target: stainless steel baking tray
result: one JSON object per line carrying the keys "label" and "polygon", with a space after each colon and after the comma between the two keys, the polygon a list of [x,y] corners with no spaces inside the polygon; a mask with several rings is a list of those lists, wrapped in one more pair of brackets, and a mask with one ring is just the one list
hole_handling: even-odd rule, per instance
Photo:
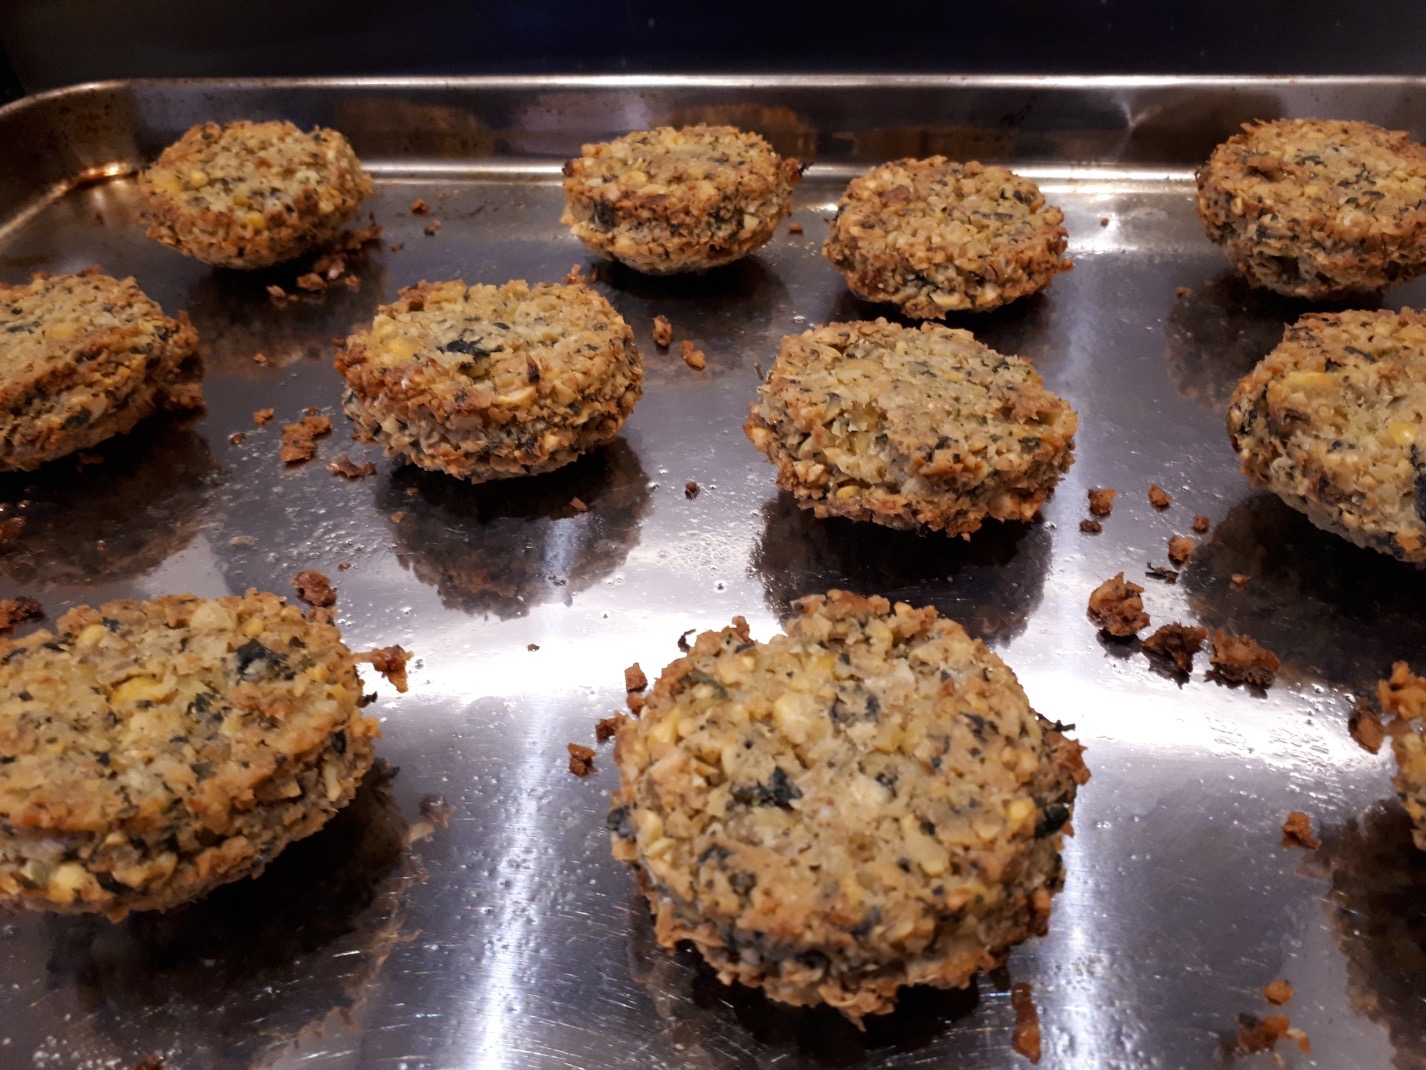
{"label": "stainless steel baking tray", "polygon": [[[336,581],[340,621],[353,647],[399,642],[418,654],[406,696],[381,685],[382,754],[400,773],[329,830],[291,849],[261,879],[224,889],[193,908],[121,923],[28,915],[0,918],[0,1066],[127,1068],[157,1052],[173,1067],[1014,1067],[1009,983],[1031,982],[1045,1032],[1045,1067],[1131,1068],[1216,1066],[1242,1012],[1267,1013],[1259,986],[1282,975],[1298,988],[1288,1011],[1314,1050],[1279,1049],[1295,1067],[1426,1067],[1426,871],[1389,789],[1389,756],[1369,756],[1347,737],[1348,708],[1398,658],[1423,658],[1426,577],[1326,534],[1240,477],[1222,425],[1226,393],[1305,306],[1246,292],[1194,220],[1192,168],[1244,119],[1318,114],[1367,119],[1426,135],[1426,82],[1411,79],[631,78],[105,83],[23,100],[0,111],[0,279],[98,263],[193,317],[207,347],[209,412],[196,422],[145,425],[80,470],[69,461],[0,484],[3,511],[29,517],[21,540],[0,552],[0,594],[36,594],[52,617],[70,605],[133,594],[288,589],[291,575],[316,566]],[[689,955],[658,951],[629,876],[610,860],[604,827],[610,756],[584,781],[566,772],[566,741],[591,742],[593,721],[621,704],[623,666],[666,664],[680,633],[744,616],[766,637],[795,596],[837,585],[936,605],[985,637],[1016,669],[1039,710],[1077,726],[1095,777],[1082,792],[1051,929],[964,993],[908,992],[898,1013],[857,1032],[831,1013],[788,1010],[720,985]],[[829,319],[873,316],[818,254],[826,219],[848,175],[883,158],[934,152],[1008,162],[1037,179],[1066,213],[1075,268],[1045,294],[984,316],[955,318],[994,347],[1028,356],[1081,413],[1076,464],[1036,525],[989,527],[965,542],[816,520],[792,507],[739,429],[758,376],[783,335]],[[417,279],[555,279],[591,259],[560,226],[559,164],[583,142],[661,122],[724,117],[752,126],[811,163],[788,232],[751,259],[700,278],[650,279],[600,264],[598,285],[635,327],[648,364],[647,390],[619,443],[554,475],[476,488],[394,467],[337,432],[304,467],[278,462],[278,427],[309,405],[337,414],[330,342]],[[143,238],[130,173],[195,121],[279,117],[342,128],[378,177],[368,208],[385,229],[382,245],[352,262],[360,284],[275,307],[264,287],[292,284],[290,268],[249,275],[205,269]],[[1267,694],[1161,675],[1131,648],[1102,643],[1083,613],[1090,588],[1119,569],[1145,583],[1151,615],[1246,630],[1283,656],[1280,680]],[[1175,586],[1141,577],[1199,512],[1215,525]],[[701,374],[648,341],[655,312],[708,353]],[[1291,809],[1307,810],[1325,840],[1317,852],[1279,847],[1281,821]],[[1100,536],[1077,530],[1091,485],[1122,492]],[[449,826],[399,850],[428,795],[454,807]],[[378,460],[378,474],[352,483],[325,470],[338,453]],[[1387,294],[1391,306],[1426,302],[1419,283]],[[1152,481],[1175,497],[1164,513],[1145,500]],[[279,420],[259,430],[249,414],[268,406]]]}

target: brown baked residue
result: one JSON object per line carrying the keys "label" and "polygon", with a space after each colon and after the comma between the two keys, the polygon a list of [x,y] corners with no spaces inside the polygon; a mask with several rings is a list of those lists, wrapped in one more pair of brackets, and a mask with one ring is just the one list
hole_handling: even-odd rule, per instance
{"label": "brown baked residue", "polygon": [[1219,679],[1231,684],[1245,683],[1264,689],[1272,685],[1275,674],[1280,666],[1279,657],[1255,640],[1245,635],[1235,635],[1219,628],[1213,634],[1210,660],[1215,674]]}
{"label": "brown baked residue", "polygon": [[305,415],[300,421],[284,426],[282,430],[282,443],[280,451],[280,459],[288,465],[309,461],[316,456],[316,439],[332,433],[332,425],[329,417],[323,414]]}
{"label": "brown baked residue", "polygon": [[265,408],[254,411],[253,418],[255,425],[260,427],[265,425],[271,421],[275,414],[274,409],[270,408]]}
{"label": "brown baked residue", "polygon": [[1168,555],[1170,560],[1174,565],[1181,566],[1191,557],[1197,545],[1196,540],[1188,536],[1182,535],[1174,535],[1168,541]]}
{"label": "brown baked residue", "polygon": [[648,679],[638,662],[636,662],[624,670],[624,675],[626,686],[626,691],[635,692],[644,691],[648,686]]}
{"label": "brown baked residue", "polygon": [[1187,675],[1192,672],[1193,658],[1207,640],[1207,628],[1188,626],[1178,622],[1174,622],[1162,626],[1143,642],[1141,648],[1146,654],[1169,659],[1178,673]]}
{"label": "brown baked residue", "polygon": [[680,345],[680,354],[686,365],[695,370],[703,370],[706,365],[706,358],[704,352],[696,347],[691,341],[685,340]]}
{"label": "brown baked residue", "polygon": [[1239,1018],[1239,1025],[1233,1050],[1234,1054],[1245,1055],[1273,1049],[1280,1040],[1287,1035],[1290,1027],[1290,1020],[1286,1015],[1276,1014],[1260,1019],[1248,1013],[1240,1013]]}
{"label": "brown baked residue", "polygon": [[15,598],[0,599],[0,632],[8,632],[18,623],[43,616],[43,609],[39,601],[30,596],[19,596]]}
{"label": "brown baked residue", "polygon": [[1386,736],[1385,728],[1378,713],[1364,698],[1359,698],[1348,720],[1349,733],[1360,746],[1371,754],[1378,754]]}
{"label": "brown baked residue", "polygon": [[1204,515],[1194,515],[1192,522],[1192,527],[1193,531],[1200,534],[1207,533],[1210,529],[1211,525],[1211,521],[1209,517]]}
{"label": "brown baked residue", "polygon": [[1094,519],[1086,518],[1079,521],[1079,531],[1086,533],[1097,534],[1102,532],[1103,526],[1101,522]]}
{"label": "brown baked residue", "polygon": [[1121,638],[1131,637],[1150,624],[1150,618],[1144,611],[1141,596],[1143,590],[1141,586],[1125,580],[1122,572],[1101,584],[1091,593],[1088,604],[1088,614],[1107,634]]}
{"label": "brown baked residue", "polygon": [[1030,983],[1018,982],[1011,985],[1011,1004],[1016,1016],[1016,1022],[1011,1043],[1013,1049],[1033,1063],[1039,1063],[1042,1053],[1042,1038],[1038,1010],[1033,1000]]}
{"label": "brown baked residue", "polygon": [[1148,498],[1151,504],[1157,509],[1164,509],[1170,506],[1173,500],[1169,494],[1156,484],[1151,484],[1148,493]]}
{"label": "brown baked residue", "polygon": [[1299,846],[1309,849],[1317,849],[1322,842],[1312,833],[1310,817],[1304,811],[1292,811],[1288,815],[1282,827],[1282,846],[1289,847]]}
{"label": "brown baked residue", "polygon": [[653,320],[652,331],[652,339],[659,348],[666,348],[671,344],[673,337],[673,326],[666,316],[656,315]]}
{"label": "brown baked residue", "polygon": [[1279,978],[1271,981],[1263,987],[1262,991],[1265,998],[1272,1004],[1281,1005],[1288,1003],[1294,995],[1294,986],[1285,979]]}
{"label": "brown baked residue", "polygon": [[1096,516],[1108,516],[1112,511],[1113,501],[1119,492],[1114,488],[1091,488],[1088,492],[1089,511]]}
{"label": "brown baked residue", "polygon": [[327,467],[334,475],[340,475],[350,480],[362,478],[375,474],[376,468],[375,464],[369,461],[358,464],[350,458],[348,454],[344,453],[335,460],[329,463]]}
{"label": "brown baked residue", "polygon": [[329,578],[318,570],[308,568],[293,577],[292,583],[300,599],[312,606],[321,607],[333,605],[336,600],[336,592],[331,586]]}
{"label": "brown baked residue", "polygon": [[384,676],[398,692],[406,692],[408,688],[407,663],[411,655],[399,645],[392,645],[356,655],[356,660],[369,662],[377,672]]}
{"label": "brown baked residue", "polygon": [[1239,573],[1233,573],[1230,579],[1230,589],[1235,590],[1241,590],[1246,587],[1251,580],[1251,576]]}
{"label": "brown baked residue", "polygon": [[593,759],[596,751],[585,745],[571,742],[566,744],[569,754],[568,767],[570,772],[578,777],[584,777],[593,771]]}
{"label": "brown baked residue", "polygon": [[615,736],[621,716],[617,713],[609,717],[599,719],[595,726],[595,734],[596,742],[603,743]]}

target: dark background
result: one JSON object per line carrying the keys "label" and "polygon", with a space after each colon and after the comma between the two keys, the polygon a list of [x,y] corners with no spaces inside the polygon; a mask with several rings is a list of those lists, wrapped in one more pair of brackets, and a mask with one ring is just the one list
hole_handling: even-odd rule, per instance
{"label": "dark background", "polygon": [[92,79],[122,77],[645,72],[789,72],[1418,74],[1426,70],[1426,2],[1403,0],[1371,4],[1300,0],[1187,0],[990,0],[838,5],[808,0],[728,0],[722,3],[572,2],[480,3],[434,0],[395,3],[372,0],[264,0],[222,4],[204,0],[0,0],[0,94],[12,96]]}

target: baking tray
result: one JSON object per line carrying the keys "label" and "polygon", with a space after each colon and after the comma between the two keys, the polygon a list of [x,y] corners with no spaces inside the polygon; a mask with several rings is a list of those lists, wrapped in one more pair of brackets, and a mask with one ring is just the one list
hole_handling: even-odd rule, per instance
{"label": "baking tray", "polygon": [[[0,595],[35,594],[52,618],[71,605],[130,595],[279,590],[308,566],[334,578],[340,623],[353,648],[398,642],[417,653],[405,696],[380,683],[381,755],[399,772],[326,831],[292,848],[265,874],[182,911],[108,921],[27,914],[0,918],[0,1066],[128,1068],[156,1052],[172,1067],[1015,1067],[1009,985],[1028,981],[1042,1015],[1046,1068],[1204,1067],[1223,1062],[1240,1013],[1267,1014],[1259,986],[1284,975],[1298,990],[1287,1011],[1314,1049],[1279,1048],[1294,1067],[1426,1067],[1426,869],[1389,788],[1390,757],[1366,754],[1347,736],[1347,711],[1395,659],[1422,655],[1426,576],[1328,535],[1241,478],[1222,425],[1228,391],[1305,305],[1247,292],[1194,219],[1192,168],[1244,119],[1323,114],[1426,132],[1426,81],[1397,79],[623,78],[102,83],[26,99],[0,110],[0,280],[99,264],[194,318],[208,355],[208,414],[192,423],[153,421],[79,466],[68,460],[0,483],[4,513],[28,516],[22,538],[0,553]],[[629,874],[610,860],[604,821],[613,768],[605,749],[584,781],[566,772],[566,741],[591,742],[593,722],[622,703],[622,668],[636,660],[652,673],[677,654],[676,637],[744,615],[765,638],[796,596],[836,585],[934,605],[982,636],[1016,669],[1037,709],[1076,726],[1094,776],[1081,793],[1050,930],[963,992],[907,991],[897,1012],[859,1033],[831,1012],[786,1009],[720,984],[690,955],[659,952]],[[1026,355],[1081,414],[1075,465],[1035,525],[991,525],[964,542],[815,519],[793,507],[739,427],[780,336],[829,319],[872,317],[818,253],[827,218],[847,177],[883,158],[937,152],[1011,163],[1065,209],[1075,269],[1043,294],[986,315],[952,318],[998,349]],[[558,473],[484,488],[411,472],[346,439],[330,343],[417,279],[554,279],[595,263],[560,225],[559,163],[587,141],[658,123],[728,117],[811,162],[791,221],[759,255],[699,278],[650,279],[600,263],[597,284],[634,327],[647,363],[647,389],[619,442]],[[248,275],[206,269],[142,237],[131,171],[195,122],[245,117],[340,127],[377,177],[367,208],[385,229],[381,246],[352,261],[358,282],[277,307],[264,288],[293,283],[291,268]],[[1247,631],[1283,656],[1278,683],[1266,693],[1164,676],[1131,647],[1101,641],[1084,614],[1089,589],[1119,569],[1144,583],[1151,616]],[[315,462],[288,468],[278,462],[278,427],[311,405],[338,417]],[[1215,525],[1175,585],[1141,576],[1197,513]],[[649,341],[656,312],[708,354],[700,373]],[[1305,809],[1325,841],[1314,853],[1279,846],[1283,818]],[[1121,490],[1101,535],[1078,531],[1090,486]],[[375,476],[348,482],[324,467],[340,453],[378,462]],[[1420,282],[1388,293],[1390,306],[1426,303]],[[452,807],[448,828],[421,816],[436,796]],[[1162,513],[1145,500],[1152,481],[1175,498]],[[250,413],[269,406],[278,420],[259,430]]]}

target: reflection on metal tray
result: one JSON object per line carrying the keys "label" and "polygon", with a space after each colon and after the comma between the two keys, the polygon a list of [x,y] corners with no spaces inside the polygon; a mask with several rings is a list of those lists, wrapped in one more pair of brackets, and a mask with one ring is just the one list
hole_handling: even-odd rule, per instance
{"label": "reflection on metal tray", "polygon": [[[1045,1030],[1045,1066],[1092,1069],[1213,1066],[1242,1013],[1266,1014],[1260,986],[1282,975],[1297,987],[1287,1013],[1312,1038],[1312,1054],[1283,1047],[1295,1067],[1422,1067],[1426,874],[1391,795],[1388,756],[1368,756],[1347,737],[1347,711],[1393,660],[1423,651],[1426,575],[1323,533],[1239,476],[1221,413],[1232,384],[1306,306],[1246,293],[1199,230],[1192,206],[1192,168],[1243,119],[1327,113],[1424,131],[1426,83],[1408,80],[812,78],[106,83],[22,101],[0,112],[0,280],[100,263],[198,324],[209,363],[207,415],[187,423],[155,422],[97,451],[102,461],[0,480],[2,511],[29,516],[22,540],[0,552],[0,595],[35,594],[49,613],[122,595],[276,589],[308,566],[334,577],[340,623],[353,647],[398,642],[417,653],[406,696],[381,686],[382,754],[400,773],[328,832],[290,850],[266,875],[175,914],[109,923],[22,915],[0,919],[0,1066],[128,1067],[157,1052],[173,1066],[520,1067],[1012,1067],[1010,981],[1030,981]],[[623,666],[666,664],[680,633],[745,615],[765,637],[796,596],[838,585],[934,605],[985,637],[1013,665],[1042,713],[1076,725],[1095,778],[1083,789],[1050,930],[963,993],[908,992],[899,1011],[858,1034],[830,1012],[792,1011],[720,985],[691,955],[658,952],[630,877],[609,858],[603,819],[613,766],[606,751],[585,781],[566,772],[566,741],[592,742],[593,722],[621,703]],[[953,318],[996,348],[1029,356],[1082,416],[1076,464],[1036,525],[990,525],[966,542],[813,519],[783,496],[739,427],[780,336],[828,319],[873,316],[818,254],[825,222],[848,174],[889,156],[933,151],[995,159],[1030,173],[1065,210],[1075,268],[1046,293],[984,316]],[[796,196],[794,223],[755,257],[700,278],[651,279],[601,264],[598,286],[634,326],[648,366],[647,391],[619,441],[557,474],[476,488],[400,468],[345,438],[330,343],[417,279],[557,279],[589,257],[560,226],[559,163],[583,142],[665,120],[732,119],[814,162]],[[295,268],[245,275],[207,269],[142,238],[130,172],[194,121],[276,117],[343,128],[378,178],[368,209],[385,229],[382,244],[351,260],[359,284],[274,305],[265,287],[292,284]],[[1188,531],[1194,513],[1214,521],[1176,585],[1144,579],[1151,616],[1246,630],[1282,655],[1280,682],[1265,694],[1162,675],[1131,647],[1102,643],[1083,613],[1089,590],[1106,576],[1165,563],[1167,537]],[[338,417],[315,462],[288,468],[278,461],[278,428],[311,404]],[[448,799],[454,815],[399,863],[391,847],[426,795]],[[700,373],[649,341],[655,313],[708,353]],[[1309,811],[1325,842],[1313,855],[1278,845],[1290,809]],[[1077,530],[1091,486],[1121,490],[1099,536]],[[343,451],[378,471],[350,482],[325,467]],[[1385,295],[1391,306],[1426,302],[1420,283]],[[1151,481],[1175,497],[1162,513],[1145,499]],[[271,406],[278,419],[259,429],[250,414]]]}

